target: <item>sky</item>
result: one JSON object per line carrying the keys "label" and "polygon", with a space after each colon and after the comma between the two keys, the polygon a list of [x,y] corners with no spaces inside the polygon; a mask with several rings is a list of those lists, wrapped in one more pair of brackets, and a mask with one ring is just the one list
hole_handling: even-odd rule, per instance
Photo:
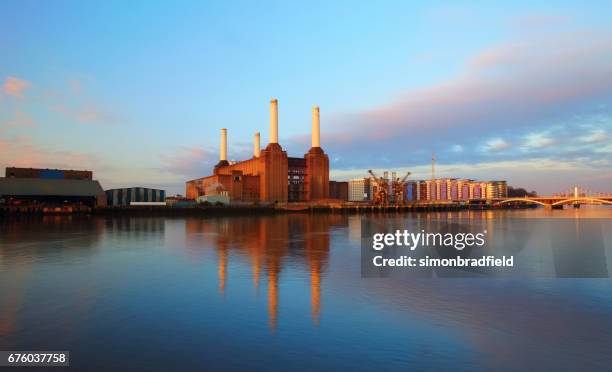
{"label": "sky", "polygon": [[345,1],[270,2],[144,1],[5,1],[0,2],[0,167],[15,166],[92,170],[104,188],[139,186],[166,188],[170,194],[184,193],[184,181],[208,175],[218,159],[220,128],[228,128],[229,158],[237,161],[251,156],[253,133],[260,130],[264,147],[268,140],[270,98],[279,100],[279,142],[290,156],[303,156],[310,147],[311,107],[318,104],[321,111],[321,145],[329,156],[331,179],[345,180],[367,176],[367,169],[412,172],[412,179],[430,178],[432,151],[436,157],[436,176],[489,180],[506,179],[509,184],[546,194],[568,191],[574,184],[595,192],[612,192],[612,2],[566,1],[373,2]]}

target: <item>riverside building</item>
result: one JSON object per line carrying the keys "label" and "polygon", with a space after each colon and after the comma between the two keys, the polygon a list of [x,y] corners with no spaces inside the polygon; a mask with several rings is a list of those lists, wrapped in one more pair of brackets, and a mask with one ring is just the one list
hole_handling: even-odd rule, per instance
{"label": "riverside building", "polygon": [[190,199],[196,199],[200,196],[205,195],[209,185],[220,184],[224,187],[232,201],[247,202],[281,203],[292,202],[310,202],[329,198],[329,158],[320,145],[320,116],[319,107],[312,107],[312,130],[311,147],[303,157],[289,157],[278,141],[278,101],[274,98],[270,103],[270,123],[269,144],[261,150],[259,132],[255,133],[253,154],[252,158],[229,164],[227,157],[227,129],[221,129],[221,135],[220,158],[211,175],[186,182],[186,196]]}

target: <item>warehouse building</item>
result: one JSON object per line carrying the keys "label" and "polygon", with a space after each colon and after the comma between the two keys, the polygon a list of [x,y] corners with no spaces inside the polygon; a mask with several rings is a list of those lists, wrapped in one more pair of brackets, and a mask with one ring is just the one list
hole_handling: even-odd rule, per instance
{"label": "warehouse building", "polygon": [[134,203],[158,203],[165,202],[165,198],[166,192],[163,190],[140,187],[131,187],[129,188],[122,188],[106,190],[105,192],[108,206],[128,206]]}
{"label": "warehouse building", "polygon": [[106,199],[102,188],[98,181],[92,179],[94,174],[90,171],[83,171],[52,169],[25,168],[7,167],[5,171],[6,178],[0,178],[0,202],[5,205],[41,208],[54,207],[59,207],[66,209],[106,205]]}
{"label": "warehouse building", "polygon": [[5,170],[5,176],[8,178],[23,178],[46,179],[60,179],[83,180],[93,180],[93,172],[85,170],[73,170],[51,169],[27,168],[7,167]]}

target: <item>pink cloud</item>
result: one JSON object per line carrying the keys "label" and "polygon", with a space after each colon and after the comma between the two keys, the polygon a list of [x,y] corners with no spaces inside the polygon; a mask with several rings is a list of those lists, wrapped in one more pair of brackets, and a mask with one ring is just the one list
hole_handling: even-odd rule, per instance
{"label": "pink cloud", "polygon": [[3,87],[3,92],[8,95],[20,99],[25,99],[24,91],[32,85],[28,82],[17,78],[12,76],[8,76],[5,80]]}
{"label": "pink cloud", "polygon": [[118,122],[118,118],[115,116],[103,110],[96,105],[90,102],[83,107],[75,113],[76,120],[80,123],[100,123],[113,124]]}
{"label": "pink cloud", "polygon": [[125,120],[125,119],[107,109],[106,105],[100,100],[89,95],[86,90],[86,86],[81,79],[75,78],[71,78],[63,89],[57,90],[49,90],[45,92],[44,97],[46,102],[52,110],[60,114],[69,120],[81,124],[118,124]]}
{"label": "pink cloud", "polygon": [[29,115],[23,111],[19,108],[15,108],[14,113],[14,117],[10,119],[3,121],[0,126],[10,127],[14,127],[33,126],[35,125],[34,119]]}
{"label": "pink cloud", "polygon": [[122,119],[115,115],[103,109],[93,102],[90,101],[85,103],[75,103],[69,102],[66,104],[52,104],[51,109],[80,124],[118,124]]}
{"label": "pink cloud", "polygon": [[171,154],[160,154],[161,170],[179,176],[191,178],[195,178],[210,174],[211,170],[218,160],[218,155],[216,150],[199,147],[187,147],[179,149]]}
{"label": "pink cloud", "polygon": [[509,144],[504,140],[500,138],[496,138],[491,140],[486,143],[485,148],[486,151],[499,152],[503,151],[509,148]]}
{"label": "pink cloud", "polygon": [[343,115],[335,118],[328,125],[336,130],[323,135],[324,141],[336,153],[349,160],[355,146],[368,151],[382,148],[385,153],[398,153],[410,145],[413,149],[425,146],[444,146],[448,143],[456,144],[458,140],[500,136],[504,130],[512,132],[534,130],[533,126],[549,125],[553,122],[570,118],[588,102],[600,102],[607,99],[612,93],[612,34],[601,34],[575,33],[525,39],[494,46],[475,55],[466,65],[464,71],[455,77],[444,82],[411,89],[400,95],[393,101],[372,110]]}
{"label": "pink cloud", "polygon": [[15,136],[8,139],[0,139],[0,165],[9,166],[45,168],[76,169],[99,169],[101,166],[97,158],[91,155],[77,152],[53,150],[33,143],[29,137],[21,136]]}

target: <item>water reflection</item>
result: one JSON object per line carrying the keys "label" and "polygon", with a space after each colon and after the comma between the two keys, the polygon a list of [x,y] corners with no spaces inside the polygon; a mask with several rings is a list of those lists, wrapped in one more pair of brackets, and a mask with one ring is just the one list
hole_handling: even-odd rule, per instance
{"label": "water reflection", "polygon": [[348,217],[344,215],[320,215],[314,217],[307,215],[295,214],[297,215],[279,215],[266,218],[244,218],[239,221],[231,218],[213,220],[205,219],[189,219],[185,224],[188,245],[195,250],[211,244],[217,250],[218,260],[219,291],[224,294],[228,273],[228,260],[230,256],[230,249],[248,257],[250,261],[254,287],[258,290],[261,273],[264,272],[268,280],[267,291],[269,324],[272,329],[276,328],[278,315],[279,291],[279,279],[285,258],[290,257],[298,261],[309,272],[310,282],[311,313],[314,324],[318,324],[321,311],[321,289],[322,275],[327,263],[330,247],[330,230],[337,227],[348,227]]}
{"label": "water reflection", "polygon": [[[607,368],[612,361],[608,351],[612,330],[612,282],[608,279],[553,279],[585,274],[576,269],[585,264],[599,275],[607,277],[611,254],[604,249],[612,243],[612,230],[593,220],[587,210],[562,212],[567,217],[551,221],[548,210],[511,213],[480,211],[403,215],[284,215],[260,217],[206,218],[81,218],[57,217],[0,224],[0,350],[41,349],[70,350],[75,354],[75,368],[87,370],[154,369],[170,370],[243,369],[258,365],[285,370],[311,365],[316,369],[450,369],[528,369]],[[360,248],[363,219],[377,223],[389,218],[402,225],[433,229],[467,222],[474,228],[490,230],[492,241],[509,246],[512,253],[529,256],[535,271],[548,274],[552,279],[525,278],[472,280],[454,279],[362,279],[360,275]],[[114,361],[102,355],[116,355]],[[434,276],[446,275],[438,269]]]}

